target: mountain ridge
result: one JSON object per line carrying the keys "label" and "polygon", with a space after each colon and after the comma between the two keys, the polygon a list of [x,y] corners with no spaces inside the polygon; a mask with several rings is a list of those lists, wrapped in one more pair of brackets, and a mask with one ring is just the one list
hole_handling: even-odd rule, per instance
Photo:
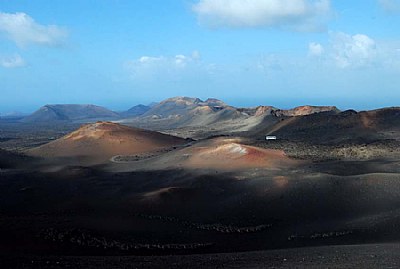
{"label": "mountain ridge", "polygon": [[278,117],[285,116],[299,116],[328,111],[333,111],[337,112],[341,111],[334,106],[314,106],[310,105],[300,106],[290,109],[281,109],[273,106],[241,107],[237,107],[229,105],[222,101],[216,98],[208,98],[204,101],[197,97],[175,96],[151,105],[136,105],[125,111],[121,112],[115,112],[105,107],[91,104],[46,104],[31,114],[24,117],[21,122],[37,122],[60,121],[73,121],[97,118],[101,119],[114,118],[149,117],[153,119],[170,118],[188,113],[195,115],[215,114],[222,110],[232,111],[236,111],[240,114],[254,116],[259,116],[273,114]]}
{"label": "mountain ridge", "polygon": [[24,122],[32,123],[37,122],[66,121],[81,120],[97,118],[117,118],[121,115],[108,109],[100,106],[89,104],[48,104],[43,106],[34,112],[30,115],[21,120]]}

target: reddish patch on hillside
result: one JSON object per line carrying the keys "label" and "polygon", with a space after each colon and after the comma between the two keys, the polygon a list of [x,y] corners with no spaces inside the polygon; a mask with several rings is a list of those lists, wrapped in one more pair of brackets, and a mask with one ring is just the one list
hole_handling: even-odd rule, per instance
{"label": "reddish patch on hillside", "polygon": [[204,168],[230,170],[253,168],[280,169],[286,167],[292,166],[297,164],[297,161],[288,158],[283,151],[279,150],[265,149],[244,145],[235,140],[229,139],[219,140],[207,146],[199,147],[193,147],[186,150],[186,154],[188,158],[183,165],[190,168]]}
{"label": "reddish patch on hillside", "polygon": [[336,107],[328,106],[318,106],[320,107],[311,106],[305,105],[307,106],[302,106],[294,108],[292,111],[293,116],[301,116],[308,115],[316,113],[324,112],[328,111],[332,111],[336,110]]}
{"label": "reddish patch on hillside", "polygon": [[361,122],[363,126],[363,127],[368,128],[376,128],[376,119],[377,117],[376,112],[370,111],[372,112],[363,112],[359,114],[361,118]]}

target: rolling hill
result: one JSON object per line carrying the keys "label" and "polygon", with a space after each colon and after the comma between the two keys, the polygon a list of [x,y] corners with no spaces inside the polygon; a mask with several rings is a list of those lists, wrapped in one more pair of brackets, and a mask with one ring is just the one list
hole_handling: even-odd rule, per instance
{"label": "rolling hill", "polygon": [[165,170],[176,169],[202,170],[225,171],[241,171],[251,169],[270,169],[276,171],[295,167],[302,163],[302,161],[295,160],[288,157],[282,150],[266,149],[254,146],[246,145],[244,139],[238,138],[232,138],[221,137],[203,140],[194,143],[189,146],[165,153],[156,157],[132,162],[118,161],[113,166],[116,171],[134,171],[138,169],[152,170],[167,169]]}
{"label": "rolling hill", "polygon": [[99,163],[106,162],[112,157],[116,155],[126,155],[150,152],[160,150],[187,143],[187,140],[151,131],[129,127],[109,122],[96,122],[98,123],[84,125],[77,130],[59,139],[39,147],[28,150],[27,154],[46,158],[69,157],[82,158],[85,162],[94,163]]}

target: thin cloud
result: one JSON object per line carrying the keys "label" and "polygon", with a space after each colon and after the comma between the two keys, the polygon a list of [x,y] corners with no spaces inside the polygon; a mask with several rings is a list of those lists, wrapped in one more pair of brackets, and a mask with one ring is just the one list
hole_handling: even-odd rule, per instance
{"label": "thin cloud", "polygon": [[324,27],[324,23],[329,15],[331,9],[329,0],[201,0],[193,6],[193,10],[198,16],[199,22],[210,27],[252,28],[257,27],[276,27],[287,28],[292,30],[307,31],[314,31],[319,30]]}
{"label": "thin cloud", "polygon": [[25,61],[20,55],[17,54],[11,57],[7,57],[0,60],[0,63],[2,67],[7,68],[15,68],[22,67],[26,66],[26,62]]}
{"label": "thin cloud", "polygon": [[379,0],[379,3],[383,10],[389,13],[400,13],[400,0]]}
{"label": "thin cloud", "polygon": [[312,41],[309,45],[309,55],[312,56],[321,56],[324,52],[324,48],[321,44],[313,42]]}
{"label": "thin cloud", "polygon": [[17,46],[22,47],[33,44],[44,46],[59,46],[63,44],[68,34],[66,30],[58,26],[54,25],[42,25],[36,22],[33,18],[28,15],[24,13],[16,12],[18,13],[8,13],[0,12],[0,32],[3,36],[16,43]]}
{"label": "thin cloud", "polygon": [[155,76],[160,76],[171,75],[176,76],[183,71],[194,68],[199,66],[200,54],[198,51],[194,51],[192,55],[188,55],[178,54],[174,56],[142,56],[137,59],[129,61],[125,64],[126,69],[131,72],[132,77],[136,78],[145,79],[152,78]]}

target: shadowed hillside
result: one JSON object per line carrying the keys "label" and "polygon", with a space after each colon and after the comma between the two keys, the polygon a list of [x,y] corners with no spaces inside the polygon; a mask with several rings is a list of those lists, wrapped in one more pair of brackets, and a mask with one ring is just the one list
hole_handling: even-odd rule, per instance
{"label": "shadowed hillside", "polygon": [[19,167],[24,165],[28,162],[33,160],[29,157],[21,154],[1,149],[0,150],[0,170],[3,169],[7,169]]}
{"label": "shadowed hillside", "polygon": [[349,140],[356,140],[360,139],[366,142],[384,138],[389,139],[396,138],[400,128],[400,108],[387,108],[378,110],[358,112],[350,110],[339,113],[326,112],[299,117],[293,117],[285,119],[273,126],[268,126],[257,133],[260,137],[265,134],[275,135],[282,139],[299,140],[307,140],[313,142],[322,143],[337,142]]}

